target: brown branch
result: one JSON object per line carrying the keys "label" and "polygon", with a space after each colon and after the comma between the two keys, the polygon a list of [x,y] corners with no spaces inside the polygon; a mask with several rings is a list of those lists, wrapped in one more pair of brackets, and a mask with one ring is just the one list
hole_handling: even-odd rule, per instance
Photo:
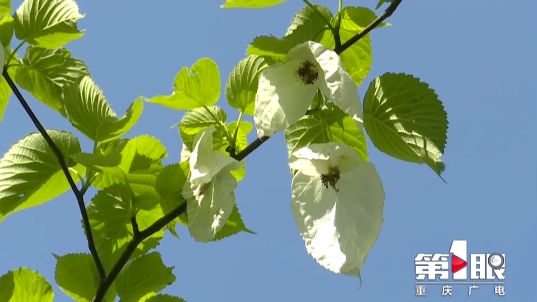
{"label": "brown branch", "polygon": [[10,77],[7,68],[3,71],[3,76],[13,92],[34,124],[56,156],[64,174],[77,200],[82,217],[89,249],[94,261],[101,280],[106,279],[106,274],[97,252],[94,241],[92,232],[83,198],[84,194],[78,189],[70,173],[62,153],[58,146],[56,145],[31,109],[19,90]]}

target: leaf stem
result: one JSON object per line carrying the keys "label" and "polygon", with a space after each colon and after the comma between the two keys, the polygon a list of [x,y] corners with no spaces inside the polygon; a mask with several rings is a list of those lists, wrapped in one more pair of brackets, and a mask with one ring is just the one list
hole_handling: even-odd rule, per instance
{"label": "leaf stem", "polygon": [[20,48],[24,45],[26,41],[24,39],[12,52],[10,55],[9,60],[6,61],[6,64],[9,64],[14,56]]}
{"label": "leaf stem", "polygon": [[82,217],[89,249],[94,261],[101,280],[106,279],[106,274],[97,252],[88,216],[84,202],[83,195],[78,189],[69,171],[69,168],[66,163],[64,156],[59,148],[54,142],[37,118],[24,98],[19,90],[10,77],[6,68],[2,73],[6,81],[32,121],[56,156],[66,178],[77,200]]}
{"label": "leaf stem", "polygon": [[391,4],[382,14],[359,33],[354,36],[339,47],[336,46],[334,50],[338,55],[344,51],[349,48],[355,43],[365,36],[372,30],[393,14],[399,5],[401,4],[402,0],[394,0]]}
{"label": "leaf stem", "polygon": [[227,125],[220,120],[218,118],[208,107],[204,105],[203,107],[209,114],[220,127],[221,129],[224,133],[229,141],[231,141],[231,138],[227,130]]}

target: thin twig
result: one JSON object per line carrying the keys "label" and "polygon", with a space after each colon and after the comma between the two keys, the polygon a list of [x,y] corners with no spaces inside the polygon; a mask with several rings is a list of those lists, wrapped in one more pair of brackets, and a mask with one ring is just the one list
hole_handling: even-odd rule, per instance
{"label": "thin twig", "polygon": [[155,222],[145,230],[136,232],[133,232],[133,238],[128,244],[126,249],[115,264],[105,279],[101,281],[92,302],[102,302],[105,296],[107,291],[128,261],[140,243],[162,229],[180,215],[185,212],[187,207],[184,200],[181,205],[176,208]]}
{"label": "thin twig", "polygon": [[365,36],[372,30],[393,14],[402,1],[403,0],[394,0],[391,4],[384,12],[384,13],[371,23],[359,33],[354,36],[346,42],[340,47],[336,47],[334,50],[337,54],[341,54],[344,51],[349,48],[355,43]]}
{"label": "thin twig", "polygon": [[82,216],[89,249],[97,268],[100,278],[105,280],[106,276],[104,268],[101,262],[96,249],[90,224],[86,209],[84,202],[83,196],[76,186],[75,182],[69,172],[69,169],[66,163],[63,155],[61,151],[48,134],[31,109],[9,75],[7,68],[3,72],[3,76],[30,118],[56,156],[66,178],[78,202],[78,205]]}

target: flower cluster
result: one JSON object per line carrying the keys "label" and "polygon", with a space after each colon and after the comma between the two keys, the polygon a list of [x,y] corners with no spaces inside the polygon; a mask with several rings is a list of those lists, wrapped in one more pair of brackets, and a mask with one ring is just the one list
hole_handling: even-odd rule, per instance
{"label": "flower cluster", "polygon": [[[327,142],[320,144],[311,144],[290,154],[289,165],[293,171],[291,207],[298,227],[304,239],[308,253],[321,265],[333,272],[358,276],[368,254],[377,239],[383,222],[384,190],[380,179],[373,164],[362,159],[357,152],[344,143]],[[295,123],[304,116],[319,91],[346,114],[356,120],[359,129],[363,132],[362,107],[355,82],[345,70],[339,57],[335,52],[315,42],[305,42],[290,50],[284,61],[266,68],[260,76],[255,104],[254,120],[259,137],[269,137]],[[212,126],[195,135],[193,153],[182,152],[182,160],[190,159],[190,177],[183,190],[183,195],[187,200],[187,207],[189,230],[196,241],[209,242],[222,229],[235,204],[234,190],[238,183],[230,172],[239,168],[240,163],[217,150],[213,150],[213,134],[216,129]]]}

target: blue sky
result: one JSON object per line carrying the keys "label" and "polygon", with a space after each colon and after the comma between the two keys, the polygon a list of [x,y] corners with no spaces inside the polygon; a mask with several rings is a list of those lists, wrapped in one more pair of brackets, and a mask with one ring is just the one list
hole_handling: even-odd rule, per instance
{"label": "blue sky", "polygon": [[[537,217],[537,177],[535,127],[537,109],[535,79],[537,45],[535,21],[537,2],[532,0],[506,1],[410,1],[406,0],[389,21],[394,26],[375,30],[372,35],[373,65],[369,76],[359,90],[362,97],[373,78],[388,71],[410,73],[430,84],[444,103],[449,119],[448,141],[444,158],[447,165],[443,183],[427,166],[402,162],[381,153],[369,144],[370,160],[375,164],[386,191],[383,228],[362,272],[363,284],[360,289],[358,279],[333,274],[321,267],[307,254],[290,209],[291,183],[283,134],[276,135],[246,159],[247,174],[236,190],[237,202],[246,225],[259,235],[241,234],[217,243],[197,244],[189,237],[187,228],[177,228],[182,241],[166,235],[159,248],[166,265],[173,266],[177,281],[164,291],[190,301],[413,301],[417,299],[436,301],[441,299],[441,288],[430,287],[425,298],[415,297],[414,259],[418,253],[448,253],[453,239],[467,239],[469,253],[506,253],[506,280],[504,301],[537,301],[535,264]],[[88,31],[83,38],[68,45],[74,56],[86,62],[95,81],[102,89],[115,111],[121,115],[136,97],[171,93],[174,76],[181,67],[191,65],[201,57],[210,57],[218,63],[223,84],[235,64],[244,57],[247,45],[258,35],[283,35],[293,16],[304,4],[295,0],[274,8],[261,10],[223,10],[219,8],[224,0],[131,2],[119,1],[81,1],[79,10],[87,16],[79,24]],[[76,200],[70,191],[43,206],[22,211],[4,220],[0,226],[0,275],[22,265],[38,271],[54,284],[55,260],[52,255],[87,251]],[[169,127],[179,121],[184,113],[145,103],[143,115],[128,137],[149,133],[167,145],[169,156],[165,163],[177,162],[182,147],[177,130]],[[17,101],[12,98],[0,127],[0,153],[5,153],[11,145],[35,129]],[[46,107],[24,94],[47,129],[73,130],[70,124]],[[468,287],[456,287],[451,300],[494,301],[493,287],[481,287],[468,298]],[[219,103],[233,120],[239,115],[227,105],[223,93]],[[363,0],[343,3],[374,8],[377,0]],[[55,301],[72,301],[55,286]],[[336,11],[338,0],[317,1]],[[75,130],[86,151],[93,145]],[[250,142],[256,137],[252,130]]]}

